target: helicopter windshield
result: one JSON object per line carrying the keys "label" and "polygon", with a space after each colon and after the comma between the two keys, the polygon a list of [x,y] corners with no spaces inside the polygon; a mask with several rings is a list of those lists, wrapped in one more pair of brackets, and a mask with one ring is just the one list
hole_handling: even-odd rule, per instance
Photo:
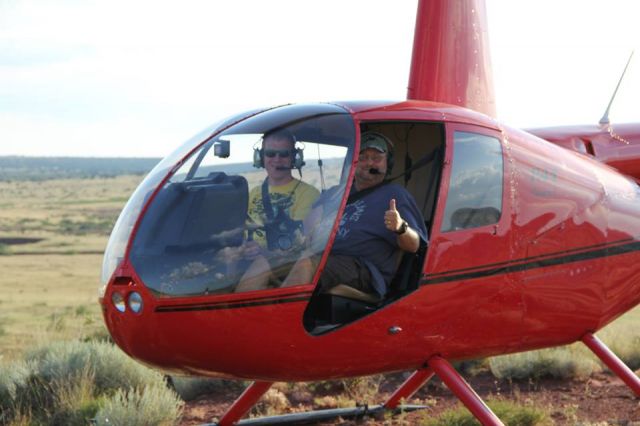
{"label": "helicopter windshield", "polygon": [[[160,297],[171,297],[227,293],[279,287],[303,252],[305,256],[319,254],[324,250],[344,192],[344,184],[349,171],[355,139],[355,129],[352,117],[344,110],[332,104],[286,106],[258,114],[229,128],[206,141],[179,165],[157,193],[144,214],[130,250],[130,260],[145,285]],[[322,226],[315,226],[312,238],[310,229],[305,229],[305,222],[315,208],[320,194],[330,188],[335,188],[329,202],[323,204]]]}

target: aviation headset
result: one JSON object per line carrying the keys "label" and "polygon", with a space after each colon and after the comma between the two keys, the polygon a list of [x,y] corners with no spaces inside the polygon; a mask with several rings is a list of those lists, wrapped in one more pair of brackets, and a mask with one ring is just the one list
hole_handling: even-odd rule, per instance
{"label": "aviation headset", "polygon": [[260,142],[260,147],[254,146],[253,165],[256,168],[264,168],[264,142],[267,138],[272,137],[285,140],[292,142],[292,147],[291,154],[293,157],[291,163],[291,168],[300,170],[305,165],[303,151],[304,147],[296,147],[297,141],[294,135],[286,129],[279,128],[269,131],[264,134]]}
{"label": "aviation headset", "polygon": [[368,131],[361,134],[360,147],[361,151],[365,144],[373,143],[377,140],[382,140],[386,144],[387,164],[386,176],[389,176],[392,170],[394,163],[394,146],[390,139],[384,135],[380,133],[372,131]]}

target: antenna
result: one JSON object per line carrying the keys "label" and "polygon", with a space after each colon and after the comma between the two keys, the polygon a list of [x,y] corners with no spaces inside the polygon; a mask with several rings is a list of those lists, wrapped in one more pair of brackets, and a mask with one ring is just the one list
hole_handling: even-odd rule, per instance
{"label": "antenna", "polygon": [[633,56],[634,51],[632,51],[616,87],[607,107],[605,112],[599,122],[600,125],[607,125],[610,123],[609,119],[609,115],[610,109],[622,81],[629,65]]}

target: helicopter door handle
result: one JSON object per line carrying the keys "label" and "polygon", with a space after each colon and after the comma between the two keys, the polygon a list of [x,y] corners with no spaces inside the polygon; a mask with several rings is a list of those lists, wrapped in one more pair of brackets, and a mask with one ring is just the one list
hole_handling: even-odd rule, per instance
{"label": "helicopter door handle", "polygon": [[391,326],[388,330],[389,334],[394,335],[400,333],[402,330],[402,328],[398,326]]}

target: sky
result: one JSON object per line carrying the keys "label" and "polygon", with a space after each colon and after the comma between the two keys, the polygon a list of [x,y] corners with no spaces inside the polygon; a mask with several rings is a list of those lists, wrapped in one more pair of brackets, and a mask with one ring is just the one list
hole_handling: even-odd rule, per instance
{"label": "sky", "polygon": [[[195,134],[220,119],[241,111],[287,103],[378,99],[403,101],[406,97],[417,0],[226,0],[184,0],[179,2],[135,0],[0,0],[0,155],[63,156],[163,157]],[[486,0],[498,119],[518,128],[597,123],[605,109],[632,50],[640,48],[640,2],[633,0]],[[611,123],[640,122],[640,52],[636,52],[611,110]]]}

